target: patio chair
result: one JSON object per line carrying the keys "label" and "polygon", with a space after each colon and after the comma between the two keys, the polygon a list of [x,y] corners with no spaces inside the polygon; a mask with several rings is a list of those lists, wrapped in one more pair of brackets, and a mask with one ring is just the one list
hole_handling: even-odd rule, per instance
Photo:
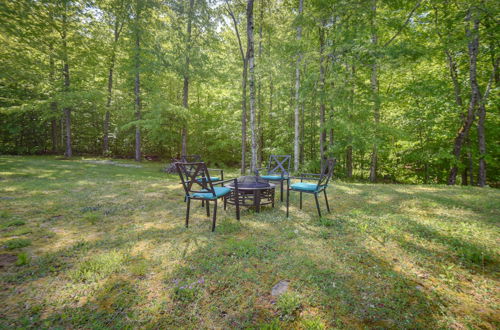
{"label": "patio chair", "polygon": [[[189,217],[191,200],[201,200],[205,204],[207,216],[210,216],[210,202],[214,203],[212,226],[212,232],[215,231],[217,211],[217,205],[218,199],[223,198],[224,202],[224,210],[226,210],[227,200],[231,193],[231,189],[223,186],[219,187],[213,187],[216,185],[222,185],[226,182],[233,182],[234,188],[237,195],[238,191],[238,184],[237,179],[231,179],[223,181],[216,181],[206,180],[210,177],[209,172],[204,162],[194,162],[190,163],[184,162],[177,162],[175,164],[185,191],[185,197],[187,202],[186,219],[186,228],[189,224]],[[236,199],[236,217],[239,221],[240,216],[238,199]]]}
{"label": "patio chair", "polygon": [[[179,162],[184,163],[201,162],[203,161],[201,156],[199,155],[184,155],[186,156],[182,156],[178,159],[174,158],[173,161],[174,163]],[[223,169],[206,168],[211,172],[219,172],[219,175],[210,177],[210,181],[223,181],[224,179],[224,173]],[[198,180],[202,180],[199,177]]]}
{"label": "patio chair", "polygon": [[283,202],[283,183],[288,180],[289,175],[291,155],[270,155],[269,160],[266,171],[267,173],[264,175],[259,175],[259,171],[263,169],[257,169],[257,176],[260,176],[263,180],[271,181],[280,182],[280,201]]}
{"label": "patio chair", "polygon": [[[289,197],[290,191],[300,192],[300,209],[302,209],[302,193],[314,194],[317,210],[320,218],[321,216],[321,212],[319,203],[318,199],[318,195],[322,192],[324,193],[327,209],[330,214],[330,211],[326,190],[329,182],[333,174],[334,167],[336,163],[336,159],[329,159],[327,162],[327,167],[323,170],[321,174],[304,173],[297,177],[289,177],[287,184],[287,195],[286,216],[289,217]],[[300,182],[292,184],[290,184],[290,179],[300,179]],[[313,183],[305,182],[303,181],[317,181],[317,183]]]}

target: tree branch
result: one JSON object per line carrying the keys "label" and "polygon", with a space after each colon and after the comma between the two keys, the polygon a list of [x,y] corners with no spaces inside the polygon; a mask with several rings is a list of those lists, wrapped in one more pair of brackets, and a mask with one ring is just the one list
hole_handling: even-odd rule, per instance
{"label": "tree branch", "polygon": [[383,46],[384,47],[386,47],[395,40],[395,39],[402,31],[408,24],[411,18],[418,7],[420,7],[422,0],[418,0],[416,5],[415,6],[411,11],[408,16],[405,22],[401,28],[395,33],[393,37],[386,42]]}
{"label": "tree branch", "polygon": [[238,42],[240,51],[242,58],[242,59],[245,63],[246,58],[243,48],[240,36],[236,19],[228,1],[229,0],[225,0],[227,7],[226,9],[231,17],[233,21]]}

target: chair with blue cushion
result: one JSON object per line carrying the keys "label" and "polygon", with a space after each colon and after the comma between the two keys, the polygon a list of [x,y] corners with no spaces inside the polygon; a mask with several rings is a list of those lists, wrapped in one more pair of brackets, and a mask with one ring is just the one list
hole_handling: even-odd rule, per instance
{"label": "chair with blue cushion", "polygon": [[[330,159],[327,161],[327,165],[325,169],[323,169],[321,174],[304,173],[297,177],[291,177],[288,179],[287,190],[287,201],[286,205],[287,209],[286,214],[288,218],[289,214],[289,197],[290,191],[300,192],[300,209],[302,209],[302,193],[314,194],[317,210],[320,218],[321,216],[321,212],[318,199],[318,195],[322,192],[324,193],[327,209],[330,214],[330,211],[326,189],[331,178],[333,174],[334,167],[336,163],[336,159]],[[300,179],[300,182],[290,184],[290,179]],[[303,181],[316,181],[315,183],[305,182]]]}
{"label": "chair with blue cushion", "polygon": [[[238,184],[237,179],[233,179],[221,181],[212,181],[205,163],[203,162],[194,162],[190,163],[184,162],[176,162],[175,165],[180,176],[181,182],[185,191],[185,197],[187,202],[186,221],[186,228],[189,224],[189,217],[191,200],[201,200],[205,204],[207,216],[210,216],[210,202],[214,203],[212,227],[212,231],[215,231],[217,210],[217,201],[222,198],[224,201],[224,210],[226,209],[227,201],[231,193],[231,189],[223,186],[224,183],[228,182],[232,182],[235,190],[236,196],[238,196]],[[236,201],[236,215],[238,221],[240,219],[238,198]],[[221,187],[214,187],[217,185],[222,185]]]}
{"label": "chair with blue cushion", "polygon": [[265,180],[270,181],[280,182],[280,199],[283,203],[283,183],[288,180],[289,175],[291,155],[270,155],[269,160],[266,171],[267,173],[264,175],[260,175],[261,178]]}
{"label": "chair with blue cushion", "polygon": [[[202,157],[199,155],[184,155],[186,156],[182,156],[178,159],[173,159],[174,163],[178,162],[185,163],[202,162]],[[223,181],[224,179],[224,173],[223,169],[220,169],[208,168],[209,171],[213,173],[214,172],[219,172],[218,176],[212,176],[208,179],[211,181]],[[201,182],[201,178],[197,178],[200,182]]]}

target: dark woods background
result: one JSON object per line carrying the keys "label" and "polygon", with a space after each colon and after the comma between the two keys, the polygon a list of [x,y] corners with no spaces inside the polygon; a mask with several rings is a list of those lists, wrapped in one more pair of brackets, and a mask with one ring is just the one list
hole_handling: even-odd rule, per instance
{"label": "dark woods background", "polygon": [[207,161],[221,165],[255,167],[271,154],[297,154],[297,168],[310,171],[318,170],[321,159],[334,155],[338,159],[336,175],[348,179],[392,182],[497,185],[500,180],[500,123],[498,85],[499,1],[308,0],[256,1],[163,0],[37,1],[0,1],[1,46],[0,51],[0,153],[8,154],[100,155],[141,159],[146,156],[167,160],[182,153],[199,154]]}

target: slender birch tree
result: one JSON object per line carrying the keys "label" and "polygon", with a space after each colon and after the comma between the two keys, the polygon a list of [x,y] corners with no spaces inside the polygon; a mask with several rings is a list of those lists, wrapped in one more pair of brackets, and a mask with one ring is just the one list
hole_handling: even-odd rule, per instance
{"label": "slender birch tree", "polygon": [[255,69],[254,46],[254,35],[253,10],[254,0],[248,0],[247,5],[247,49],[249,72],[250,73],[249,78],[250,100],[250,109],[251,143],[251,161],[250,168],[252,174],[257,169],[257,147],[256,124],[255,89]]}
{"label": "slender birch tree", "polygon": [[[294,123],[294,171],[297,172],[299,168],[300,156],[300,120],[299,116],[300,112],[300,65],[302,57],[301,51],[299,49],[297,56],[296,62],[295,77],[295,100]],[[298,47],[300,47],[300,43],[302,34],[302,27],[300,22],[297,27],[297,35]],[[301,21],[303,10],[303,0],[299,0],[299,4],[298,17]]]}

